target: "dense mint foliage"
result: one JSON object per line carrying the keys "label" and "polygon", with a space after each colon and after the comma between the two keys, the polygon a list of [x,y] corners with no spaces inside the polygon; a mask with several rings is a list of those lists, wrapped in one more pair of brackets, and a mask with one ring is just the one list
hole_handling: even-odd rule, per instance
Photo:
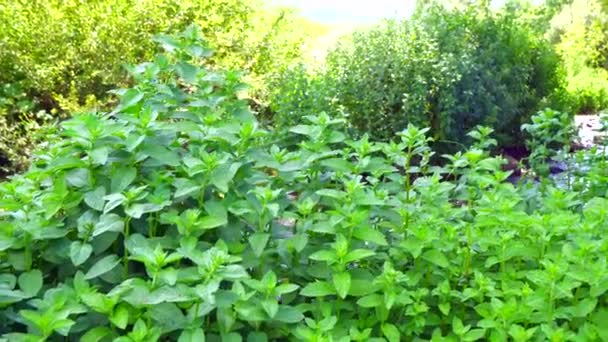
{"label": "dense mint foliage", "polygon": [[[118,91],[120,102],[111,113],[81,114],[65,122],[57,136],[50,136],[50,147],[40,152],[30,170],[0,185],[0,330],[8,341],[390,341],[590,341],[608,339],[606,298],[608,288],[606,183],[598,182],[592,193],[587,186],[577,191],[547,182],[517,186],[505,181],[510,173],[501,170],[502,160],[485,152],[496,143],[489,128],[479,128],[469,133],[474,143],[468,150],[446,157],[446,167],[431,167],[428,130],[409,125],[389,142],[375,142],[366,136],[356,140],[343,133],[343,122],[323,114],[308,117],[280,140],[260,127],[243,101],[235,95],[243,88],[237,75],[202,68],[208,51],[193,27],[180,36],[160,39],[167,53],[133,68],[136,86]],[[578,177],[579,182],[601,176],[602,169]],[[541,127],[544,115],[534,122]]]}

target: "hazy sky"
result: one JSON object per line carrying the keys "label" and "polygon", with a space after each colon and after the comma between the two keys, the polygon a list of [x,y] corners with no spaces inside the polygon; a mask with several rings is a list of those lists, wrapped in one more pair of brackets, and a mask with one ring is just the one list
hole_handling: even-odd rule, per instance
{"label": "hazy sky", "polygon": [[346,22],[359,23],[370,23],[384,17],[401,16],[406,16],[413,11],[415,4],[415,0],[274,0],[276,3],[289,5],[300,9],[303,16],[319,22],[328,23]]}
{"label": "hazy sky", "polygon": [[[278,4],[287,5],[298,8],[303,16],[322,23],[340,23],[347,22],[359,24],[365,24],[375,22],[382,18],[397,16],[402,17],[411,14],[415,6],[415,0],[272,0],[270,1]],[[493,0],[493,5],[500,6],[506,0]],[[532,0],[537,2],[540,0]]]}

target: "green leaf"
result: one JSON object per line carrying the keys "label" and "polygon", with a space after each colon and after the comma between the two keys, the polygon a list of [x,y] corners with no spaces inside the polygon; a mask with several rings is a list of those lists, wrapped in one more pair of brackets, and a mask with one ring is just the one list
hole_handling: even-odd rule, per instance
{"label": "green leaf", "polygon": [[120,193],[126,189],[135,179],[137,175],[137,170],[133,167],[126,166],[124,167],[120,167],[116,169],[112,172],[111,185],[111,191],[113,194]]}
{"label": "green leaf", "polygon": [[84,197],[84,200],[87,205],[93,209],[100,211],[102,211],[104,207],[105,202],[104,197],[106,195],[106,191],[105,188],[100,186],[101,187],[97,187],[94,191],[87,192]]}
{"label": "green leaf", "polygon": [[451,309],[451,304],[448,302],[444,302],[446,303],[440,303],[438,306],[441,312],[446,316],[448,315]]}
{"label": "green leaf", "polygon": [[316,135],[319,130],[319,128],[314,126],[306,125],[299,125],[292,127],[289,131],[293,133],[310,136],[312,137],[312,136]]}
{"label": "green leaf", "polygon": [[376,294],[372,294],[361,298],[357,301],[357,305],[366,308],[380,307],[381,306],[383,302],[383,297],[380,295]]}
{"label": "green leaf", "polygon": [[174,195],[175,198],[178,198],[190,195],[194,193],[198,192],[202,189],[202,185],[198,185],[191,181],[186,181],[179,184],[179,187],[174,181],[174,185],[177,186]]}
{"label": "green leaf", "polygon": [[142,153],[159,162],[163,165],[174,166],[178,166],[180,163],[180,156],[174,151],[164,146],[157,144],[149,143],[151,144],[145,143],[142,148]]}
{"label": "green leaf", "polygon": [[261,300],[261,306],[271,319],[275,317],[278,311],[279,307],[278,302],[273,298],[269,298]]}
{"label": "green leaf", "polygon": [[364,241],[368,241],[376,244],[382,246],[387,246],[388,243],[383,233],[370,227],[361,226],[355,228],[353,232],[353,236],[360,240]]}
{"label": "green leaf", "polygon": [[337,199],[341,199],[345,198],[347,194],[346,192],[332,189],[321,189],[316,192],[318,195]]}
{"label": "green leaf", "polygon": [[336,291],[332,285],[324,281],[316,281],[312,283],[308,283],[300,292],[300,295],[307,297],[321,297],[331,295],[335,295]]}
{"label": "green leaf", "polygon": [[82,168],[77,168],[79,169],[74,169],[70,171],[66,174],[66,179],[67,183],[75,187],[80,188],[90,185],[90,173],[88,169]]}
{"label": "green leaf", "polygon": [[114,194],[106,195],[104,198],[107,202],[104,208],[103,212],[104,214],[109,212],[121,205],[126,201],[126,197],[119,193]]}
{"label": "green leaf", "polygon": [[216,292],[215,297],[216,303],[218,307],[223,308],[228,308],[235,304],[236,302],[240,300],[240,298],[237,294],[232,291],[222,290],[220,290]]}
{"label": "green leaf", "polygon": [[116,110],[116,112],[122,111],[126,109],[130,108],[136,105],[143,99],[144,95],[145,94],[136,89],[130,88],[132,89],[128,89],[124,94],[123,93],[120,99],[120,104]]}
{"label": "green leaf", "polygon": [[153,41],[158,42],[156,43],[160,43],[161,47],[168,52],[172,52],[180,48],[181,48],[182,44],[179,40],[169,35],[164,35],[160,34],[153,37]]}
{"label": "green leaf", "polygon": [[243,266],[239,265],[228,265],[224,267],[219,271],[218,270],[218,275],[220,275],[226,279],[229,280],[240,280],[246,278],[250,277],[249,276],[247,272]]}
{"label": "green leaf", "polygon": [[103,146],[105,147],[100,147],[93,150],[88,154],[91,158],[92,164],[97,166],[104,165],[107,163],[108,157],[111,150],[109,147]]}
{"label": "green leaf", "polygon": [[167,286],[163,286],[153,291],[148,297],[144,299],[144,304],[156,306],[165,304],[174,303],[186,302],[190,301],[194,299],[194,295],[189,291],[187,291],[185,285],[179,283],[176,287]]}
{"label": "green leaf", "polygon": [[130,206],[125,209],[125,213],[129,216],[137,219],[141,218],[144,214],[156,212],[160,211],[166,206],[165,204],[149,203],[138,203]]}
{"label": "green leaf", "polygon": [[332,278],[334,286],[339,297],[343,299],[348,295],[351,285],[351,276],[347,271],[339,273],[334,274]]}
{"label": "green leaf", "polygon": [[331,158],[322,161],[321,164],[322,165],[329,168],[333,170],[344,172],[352,172],[353,170],[353,165],[349,162],[341,158]]}
{"label": "green leaf", "polygon": [[372,284],[373,280],[361,279],[352,279],[351,283],[351,287],[348,295],[359,297],[368,295],[378,290],[379,286],[375,284]]}
{"label": "green leaf", "polygon": [[586,298],[582,300],[572,308],[571,312],[572,312],[573,317],[586,317],[591,313],[593,312],[597,304],[597,298]]}
{"label": "green leaf", "polygon": [[401,247],[410,252],[415,259],[419,257],[422,251],[423,246],[422,242],[416,239],[412,238],[408,238],[406,239],[400,243],[400,247]]}
{"label": "green leaf", "polygon": [[335,316],[328,316],[330,317],[326,317],[318,323],[318,326],[320,330],[324,332],[328,332],[332,330],[335,326],[337,322],[337,317]]}
{"label": "green leaf", "polygon": [[299,233],[301,234],[297,234],[290,240],[293,242],[293,246],[296,252],[301,252],[305,248],[308,243],[308,235],[303,233]]}
{"label": "green leaf", "polygon": [[262,254],[267,244],[270,237],[270,234],[264,233],[255,233],[249,237],[249,243],[256,257],[260,257]]}
{"label": "green leaf", "polygon": [[108,338],[113,337],[113,333],[111,329],[107,327],[99,326],[87,331],[81,338],[80,336],[80,341],[83,342],[98,342],[106,340]]}
{"label": "green leaf", "polygon": [[476,341],[485,337],[486,333],[485,334],[485,329],[475,329],[468,331],[463,337],[463,341]]}
{"label": "green leaf", "polygon": [[95,224],[93,232],[92,237],[98,236],[106,232],[122,232],[124,227],[124,223],[123,218],[115,214],[105,214],[100,216],[99,221]]}
{"label": "green leaf", "polygon": [[[239,303],[235,306],[235,310],[242,319],[251,322],[261,322],[267,320],[267,315],[264,311],[259,305],[259,304],[252,301],[244,302]],[[232,310],[218,310],[218,316],[221,312],[223,316],[226,311],[230,312]],[[232,321],[232,318],[228,318],[228,319]]]}
{"label": "green leaf", "polygon": [[132,330],[131,337],[132,337],[138,341],[143,341],[143,340],[146,336],[148,333],[148,327],[147,327],[145,322],[140,318],[135,323]]}
{"label": "green leaf", "polygon": [[278,286],[277,286],[275,290],[275,294],[278,296],[296,291],[299,287],[299,285],[295,284],[283,284]]}
{"label": "green leaf", "polygon": [[266,333],[262,332],[250,332],[247,337],[247,342],[267,342],[268,340]]}
{"label": "green leaf", "polygon": [[322,261],[326,262],[330,264],[335,263],[337,260],[337,256],[334,250],[320,250],[311,254],[309,257],[311,260]]}
{"label": "green leaf", "polygon": [[29,297],[35,297],[42,287],[43,283],[43,276],[40,270],[35,269],[28,272],[22,273],[18,278],[18,284],[20,289]]}
{"label": "green leaf", "polygon": [[345,263],[356,261],[365,258],[373,256],[376,254],[374,251],[365,249],[356,249],[347,254],[344,258],[344,262],[347,262]]}
{"label": "green leaf", "polygon": [[235,332],[233,332],[221,336],[221,341],[224,342],[242,342],[242,338],[241,335]]}
{"label": "green leaf", "polygon": [[228,192],[228,185],[232,180],[242,165],[241,163],[225,163],[220,166],[213,171],[210,176],[209,181],[222,192]]}
{"label": "green leaf", "polygon": [[109,318],[110,322],[120,329],[125,329],[128,324],[129,318],[129,312],[128,308],[124,305],[120,305],[115,308],[115,309],[112,314]]}
{"label": "green leaf", "polygon": [[85,275],[85,279],[88,280],[95,278],[110,271],[120,263],[120,259],[115,255],[108,255],[95,263],[89,270]]}
{"label": "green leaf", "polygon": [[128,152],[132,152],[145,140],[146,136],[138,134],[130,134],[125,141],[125,147]]}
{"label": "green leaf", "polygon": [[0,289],[8,289],[10,290],[14,288],[17,282],[17,278],[14,274],[10,274],[6,273],[4,274],[0,274]]}
{"label": "green leaf", "polygon": [[205,335],[203,329],[199,328],[195,328],[191,329],[183,330],[178,339],[178,342],[205,342]]}
{"label": "green leaf", "polygon": [[266,272],[262,278],[260,283],[263,288],[268,289],[274,289],[278,280],[276,274],[271,270],[270,270]]}
{"label": "green leaf", "polygon": [[188,83],[192,83],[191,84],[196,82],[199,71],[200,71],[198,67],[189,63],[183,61],[178,63],[177,62],[176,69],[177,73],[182,79]]}
{"label": "green leaf", "polygon": [[159,326],[165,331],[169,331],[180,330],[185,328],[189,325],[190,321],[183,313],[181,309],[177,305],[173,303],[161,303],[152,307],[149,312],[153,319],[156,323],[155,326]]}
{"label": "green leaf", "polygon": [[384,323],[381,327],[381,328],[383,335],[387,338],[389,342],[399,342],[400,340],[400,333],[396,326],[392,324],[388,323]]}
{"label": "green leaf", "polygon": [[205,216],[198,220],[198,222],[197,227],[198,227],[205,230],[211,229],[219,227],[226,225],[228,221],[226,216]]}
{"label": "green leaf", "polygon": [[430,250],[425,252],[422,256],[423,259],[443,268],[447,268],[449,266],[449,262],[448,260],[442,252],[436,249],[432,249]]}
{"label": "green leaf", "polygon": [[458,336],[462,336],[470,330],[470,325],[464,326],[462,321],[459,317],[454,317],[452,321],[452,328],[454,333]]}
{"label": "green leaf", "polygon": [[74,266],[78,266],[86,262],[92,253],[93,249],[91,245],[87,243],[83,243],[82,241],[73,241],[70,247],[70,258]]}
{"label": "green leaf", "polygon": [[299,310],[297,308],[285,305],[281,305],[274,319],[278,321],[290,324],[297,323],[304,319],[303,313]]}

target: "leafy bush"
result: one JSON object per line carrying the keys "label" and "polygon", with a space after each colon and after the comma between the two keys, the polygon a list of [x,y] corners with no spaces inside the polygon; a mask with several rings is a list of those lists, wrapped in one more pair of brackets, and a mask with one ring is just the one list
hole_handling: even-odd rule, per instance
{"label": "leafy bush", "polygon": [[559,155],[558,151],[564,151],[566,154],[570,152],[571,143],[575,140],[576,132],[572,115],[547,108],[539,112],[532,117],[530,123],[522,125],[522,131],[526,132],[528,136],[526,144],[531,153],[528,159],[533,170],[544,177],[548,176],[550,172],[549,160]]}
{"label": "leafy bush", "polygon": [[574,110],[579,113],[596,113],[600,110],[608,107],[608,21],[606,21],[606,13],[602,13],[598,4],[592,2],[587,5],[588,11],[583,17],[562,28],[564,32],[559,36],[557,44],[558,52],[562,55],[567,73],[567,89],[572,99]]}
{"label": "leafy bush", "polygon": [[75,91],[77,101],[83,102],[87,96],[105,97],[107,91],[125,83],[127,75],[122,69],[124,64],[149,60],[157,50],[150,39],[155,34],[180,30],[192,23],[199,24],[215,54],[209,61],[215,65],[249,71],[255,75],[261,75],[274,70],[287,61],[298,56],[304,33],[294,32],[293,19],[288,12],[272,12],[263,8],[262,3],[255,0],[242,1],[230,0],[196,1],[155,0],[137,1],[120,1],[110,0],[101,2],[59,1],[38,2],[33,12],[30,3],[17,1],[3,4],[0,20],[0,40],[3,46],[0,51],[1,83],[11,83],[15,80],[25,80],[26,89],[50,102],[60,102]]}
{"label": "leafy bush", "polygon": [[479,124],[494,127],[501,143],[520,141],[520,126],[536,111],[546,105],[554,91],[560,87],[559,59],[550,44],[525,20],[516,18],[518,13],[507,9],[497,13],[474,6],[461,10],[450,10],[433,5],[424,8],[410,20],[401,22],[389,21],[368,31],[359,32],[331,53],[328,59],[329,84],[338,104],[343,105],[351,124],[361,132],[368,132],[375,137],[390,138],[410,123],[432,127],[432,136],[437,140],[454,140],[461,143],[466,141],[466,133]]}
{"label": "leafy bush", "polygon": [[269,85],[271,92],[269,99],[269,112],[266,119],[279,130],[288,128],[302,121],[303,116],[310,115],[317,113],[325,112],[335,117],[341,115],[340,109],[335,103],[335,99],[334,95],[331,91],[332,87],[328,84],[328,80],[323,77],[320,68],[311,67],[303,64],[298,64],[282,71]]}
{"label": "leafy bush", "polygon": [[[0,86],[18,84],[33,105],[32,111],[44,110],[56,117],[64,118],[67,114],[105,105],[110,99],[108,90],[128,85],[130,81],[123,67],[126,63],[137,63],[151,59],[158,50],[150,38],[157,33],[179,31],[192,23],[198,23],[215,54],[208,61],[209,65],[245,71],[257,91],[262,89],[267,75],[281,69],[299,56],[305,33],[288,10],[271,10],[257,0],[143,0],[107,0],[101,1],[52,0],[48,1],[0,1]],[[33,146],[17,144],[8,147],[2,146],[2,154],[9,157],[11,164],[2,167],[13,168],[23,163],[22,159],[16,160],[12,156],[23,156],[26,160]],[[0,119],[14,132],[21,132],[14,137],[20,141],[31,140],[22,129],[18,118],[30,111]],[[20,107],[5,103],[0,105],[8,111],[17,111]]]}
{"label": "leafy bush", "polygon": [[222,73],[200,67],[206,51],[194,29],[166,42],[168,53],[133,69],[137,85],[120,91],[120,103],[111,114],[82,114],[63,123],[59,140],[37,158],[31,170],[0,186],[0,329],[10,341],[49,340],[114,341],[265,341],[270,340],[411,341],[540,340],[600,340],[608,339],[606,297],[608,276],[603,231],[608,228],[605,197],[579,202],[576,193],[551,188],[533,196],[504,182],[509,173],[500,171],[501,161],[483,152],[494,143],[487,128],[470,133],[476,142],[470,150],[451,156],[445,171],[456,176],[454,181],[443,181],[438,170],[430,167],[427,131],[408,126],[397,142],[375,143],[365,137],[354,141],[339,131],[341,122],[324,115],[307,117],[308,122],[290,129],[301,140],[295,146],[278,146],[257,124],[242,100],[235,95],[243,87],[234,73]]}
{"label": "leafy bush", "polygon": [[35,107],[35,103],[27,97],[27,95],[18,84],[5,84],[0,89],[0,179],[17,171],[24,171],[29,164],[29,157],[32,152],[33,146],[38,143],[45,130],[41,130],[42,126],[47,127],[51,120],[48,114],[43,111],[34,112]]}

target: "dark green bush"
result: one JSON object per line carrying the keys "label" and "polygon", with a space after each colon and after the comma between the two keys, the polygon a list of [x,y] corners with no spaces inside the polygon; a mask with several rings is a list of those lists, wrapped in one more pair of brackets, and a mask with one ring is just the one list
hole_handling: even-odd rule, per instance
{"label": "dark green bush", "polygon": [[[493,144],[490,129],[478,129],[470,134],[476,141],[471,149],[448,157],[445,170],[430,168],[427,130],[409,126],[391,143],[349,139],[341,130],[341,122],[324,115],[310,116],[289,131],[299,139],[296,145],[282,146],[258,126],[251,112],[236,95],[242,86],[237,75],[202,68],[201,56],[207,52],[192,29],[180,36],[164,42],[170,52],[133,69],[137,83],[133,88],[120,90],[120,103],[111,113],[83,114],[64,122],[58,139],[38,156],[28,172],[0,185],[0,330],[7,341],[113,341],[122,342],[187,341],[509,341],[596,341],[608,339],[607,317],[608,269],[607,256],[608,200],[548,186],[536,193],[504,182],[509,173],[499,170],[502,162],[483,151]],[[441,171],[454,176],[452,181],[442,180]]]}
{"label": "dark green bush", "polygon": [[560,87],[559,59],[550,44],[530,25],[508,9],[494,13],[474,5],[464,10],[449,10],[433,4],[420,10],[412,19],[400,22],[389,21],[368,31],[358,32],[328,56],[328,81],[332,92],[349,116],[350,123],[361,132],[369,132],[373,137],[388,138],[411,123],[432,127],[432,136],[438,140],[466,141],[466,133],[479,124],[494,127],[501,144],[520,141],[520,125],[526,122],[533,113],[549,101],[554,91]]}
{"label": "dark green bush", "polygon": [[43,135],[42,127],[50,128],[51,118],[49,114],[43,111],[35,111],[36,103],[28,97],[27,93],[21,88],[19,84],[5,84],[0,87],[0,180],[11,174],[24,171],[29,166],[29,158],[35,145],[42,139],[44,139]]}

